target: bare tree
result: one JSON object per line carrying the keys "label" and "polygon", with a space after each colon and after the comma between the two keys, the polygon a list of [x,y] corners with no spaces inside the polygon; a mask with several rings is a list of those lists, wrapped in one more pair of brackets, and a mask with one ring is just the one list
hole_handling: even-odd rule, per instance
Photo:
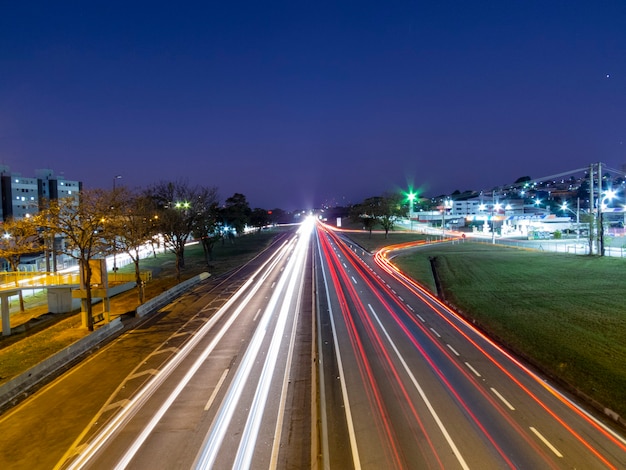
{"label": "bare tree", "polygon": [[210,262],[213,258],[213,247],[222,237],[222,225],[219,220],[220,210],[218,206],[217,198],[213,203],[203,211],[194,228],[194,236],[201,241],[207,266],[210,267]]}
{"label": "bare tree", "polygon": [[[23,255],[41,252],[43,249],[43,245],[39,236],[36,221],[31,217],[21,219],[8,219],[1,225],[0,234],[0,258],[4,258],[8,263],[12,271],[17,272],[21,259]],[[22,292],[20,289],[19,296],[20,311],[25,311]],[[15,285],[19,286],[17,274],[15,280]]]}
{"label": "bare tree", "polygon": [[134,194],[125,187],[116,187],[115,192],[115,198],[120,206],[114,208],[112,220],[112,229],[114,237],[114,249],[119,249],[128,254],[134,265],[135,277],[138,293],[138,300],[141,305],[144,301],[144,284],[141,278],[140,263],[141,248],[151,241],[158,232],[158,220],[157,210],[154,200],[143,194]]}
{"label": "bare tree", "polygon": [[186,243],[197,228],[198,224],[217,202],[217,189],[198,186],[191,186],[182,180],[177,182],[161,182],[152,186],[146,190],[146,195],[153,200],[158,210],[158,225],[160,232],[164,239],[166,247],[176,255],[176,263],[177,279],[180,279],[181,270],[184,269],[184,252]]}
{"label": "bare tree", "polygon": [[48,209],[41,212],[38,218],[40,225],[48,227],[64,239],[63,253],[78,260],[81,270],[81,287],[84,291],[83,306],[83,325],[93,331],[92,296],[91,286],[92,282],[92,268],[89,262],[97,257],[105,257],[112,249],[112,237],[111,208],[116,206],[115,193],[98,189],[81,191],[79,203],[73,198],[50,201]]}

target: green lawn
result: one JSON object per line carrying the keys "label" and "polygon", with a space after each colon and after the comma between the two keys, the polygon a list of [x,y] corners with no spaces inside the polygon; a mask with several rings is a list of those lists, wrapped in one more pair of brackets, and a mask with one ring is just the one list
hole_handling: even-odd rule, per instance
{"label": "green lawn", "polygon": [[345,234],[359,245],[369,251],[375,251],[380,248],[389,245],[421,240],[423,241],[430,240],[434,238],[432,235],[428,236],[422,234],[406,232],[392,232],[391,230],[386,238],[385,233],[377,231],[372,233],[371,236],[366,230],[361,232],[349,232]]}
{"label": "green lawn", "polygon": [[467,242],[453,245],[431,245],[408,254],[394,258],[394,263],[413,277],[434,290],[434,283],[428,257],[437,256],[439,273],[447,300],[471,317],[505,344],[527,356],[549,373],[570,384],[621,415],[626,417],[626,307],[625,298],[626,260],[528,251],[497,246]]}

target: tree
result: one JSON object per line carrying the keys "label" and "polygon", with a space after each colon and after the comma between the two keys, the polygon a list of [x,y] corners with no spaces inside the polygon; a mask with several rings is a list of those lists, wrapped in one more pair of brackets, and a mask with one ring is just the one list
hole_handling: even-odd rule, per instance
{"label": "tree", "polygon": [[144,301],[144,284],[141,278],[140,267],[140,250],[146,243],[150,242],[158,232],[158,221],[157,210],[154,200],[143,194],[135,194],[123,187],[118,187],[114,190],[116,200],[119,201],[119,207],[114,208],[114,215],[112,222],[114,237],[114,249],[119,248],[129,256],[133,262],[138,293],[138,300],[141,305]]}
{"label": "tree", "polygon": [[[17,272],[21,259],[23,255],[41,252],[43,249],[42,241],[38,233],[36,221],[31,217],[21,219],[8,219],[1,225],[0,236],[0,257],[5,259],[8,263],[12,271]],[[24,304],[22,292],[20,289],[19,296],[20,311],[24,311]],[[17,276],[14,283],[19,286]]]}
{"label": "tree", "polygon": [[270,223],[270,216],[266,210],[260,208],[256,208],[251,212],[250,219],[250,225],[254,227],[259,231]]}
{"label": "tree", "polygon": [[164,239],[166,247],[176,255],[176,263],[177,279],[180,280],[181,271],[184,267],[184,254],[185,246],[190,237],[198,228],[199,223],[217,202],[217,189],[198,186],[191,186],[183,180],[176,182],[160,182],[147,189],[145,195],[152,199],[158,210],[158,227]]}
{"label": "tree", "polygon": [[365,199],[362,203],[352,206],[351,215],[352,220],[360,221],[365,229],[368,230],[371,238],[372,230],[378,222],[377,213],[379,200],[378,196]]}
{"label": "tree", "polygon": [[403,205],[402,196],[398,194],[387,193],[382,196],[378,196],[367,198],[361,203],[353,207],[352,215],[358,218],[369,231],[371,236],[372,229],[378,222],[385,231],[385,238],[387,238],[389,230],[393,228],[393,226],[399,217],[406,216],[407,212],[407,208]]}
{"label": "tree", "polygon": [[225,200],[225,204],[222,210],[222,216],[224,224],[234,228],[237,234],[243,234],[246,225],[248,224],[251,213],[250,208],[245,196],[239,193],[235,193],[234,195]]}
{"label": "tree", "polygon": [[37,216],[38,223],[43,227],[50,229],[64,238],[63,253],[78,260],[81,271],[81,287],[84,291],[83,304],[83,325],[93,332],[92,295],[91,289],[92,277],[92,269],[90,261],[97,257],[104,257],[112,251],[112,242],[113,236],[111,220],[111,208],[117,206],[114,192],[95,189],[81,191],[79,202],[74,198],[68,198],[50,201],[49,206]]}
{"label": "tree", "polygon": [[219,207],[218,207],[217,199],[201,213],[202,214],[195,226],[194,232],[194,236],[201,241],[207,266],[210,267],[210,262],[213,258],[213,250],[214,246],[222,237],[222,226],[219,219]]}
{"label": "tree", "polygon": [[406,217],[406,207],[403,207],[401,194],[386,193],[380,198],[380,202],[378,208],[378,220],[385,231],[385,238],[388,238],[388,233],[390,229],[392,229],[396,221],[401,217]]}

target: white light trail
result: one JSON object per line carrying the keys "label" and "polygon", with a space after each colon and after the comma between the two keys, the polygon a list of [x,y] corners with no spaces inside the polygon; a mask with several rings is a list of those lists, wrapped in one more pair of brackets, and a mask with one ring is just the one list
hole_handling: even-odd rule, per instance
{"label": "white light trail", "polygon": [[[250,291],[213,340],[203,352],[183,379],[187,383],[226,332],[230,326],[244,309],[245,305],[249,303],[274,267],[287,251],[290,244],[286,244],[271,257],[258,270],[190,340],[154,378],[146,384],[120,413],[94,437],[92,441],[83,448],[79,456],[71,464],[68,468],[75,469],[83,468],[96,454],[137,412],[156,390],[221,318],[238,300],[250,287]],[[116,468],[123,468],[130,462],[149,434],[147,427],[123,457]],[[149,425],[151,431],[173,400],[168,399],[167,403],[159,410],[159,419],[153,419]],[[173,393],[178,395],[183,388],[179,386]],[[261,273],[263,273],[257,281],[256,277]]]}
{"label": "white light trail", "polygon": [[[285,286],[289,280],[294,281],[298,276],[290,276],[296,267],[301,265],[308,246],[308,237],[306,232],[299,240],[295,250],[295,256],[290,256],[288,263],[278,282],[273,294],[239,366],[224,400],[211,429],[198,455],[194,468],[199,469],[208,469],[213,467],[224,438],[244,389],[249,386],[248,379],[256,361],[269,324],[279,299],[285,290]],[[266,361],[244,431],[234,466],[238,468],[246,468],[237,462],[247,462],[251,458],[258,433],[257,419],[259,424],[263,413],[267,395],[267,391],[259,392],[260,389],[268,388],[275,362],[275,357],[270,367]],[[276,328],[281,330],[280,337],[287,317],[281,311]],[[273,339],[267,357],[278,353],[271,348],[276,347]],[[302,233],[306,224],[303,223],[299,232]],[[291,282],[289,290],[293,289]],[[289,291],[285,296],[290,297]]]}

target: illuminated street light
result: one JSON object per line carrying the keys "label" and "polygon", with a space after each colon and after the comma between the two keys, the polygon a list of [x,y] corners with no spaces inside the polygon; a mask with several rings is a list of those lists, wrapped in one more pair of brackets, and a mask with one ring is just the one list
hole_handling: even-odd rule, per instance
{"label": "illuminated street light", "polygon": [[577,198],[577,208],[576,212],[575,212],[567,206],[567,202],[563,202],[561,206],[561,210],[564,211],[568,210],[569,211],[575,214],[576,214],[576,238],[578,243],[580,236],[580,198]]}
{"label": "illuminated street light", "polygon": [[407,195],[410,205],[409,213],[410,223],[410,230],[413,231],[413,213],[414,201],[417,195],[411,189]]}
{"label": "illuminated street light", "polygon": [[447,210],[452,208],[453,206],[453,202],[449,199],[447,199],[443,201],[442,217],[442,240],[445,239],[445,218],[446,212]]}

